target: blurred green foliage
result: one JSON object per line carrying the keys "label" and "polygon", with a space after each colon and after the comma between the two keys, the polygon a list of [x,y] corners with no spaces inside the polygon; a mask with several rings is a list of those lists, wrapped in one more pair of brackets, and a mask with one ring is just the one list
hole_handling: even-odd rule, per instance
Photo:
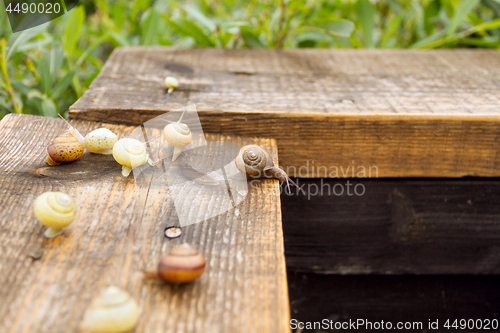
{"label": "blurred green foliage", "polygon": [[11,112],[54,116],[65,111],[82,94],[97,75],[113,48],[120,46],[143,45],[160,45],[182,47],[261,48],[291,48],[312,47],[335,48],[444,48],[467,47],[500,48],[500,0],[322,0],[203,0],[181,1],[151,0],[81,0],[79,6],[57,19],[42,26],[12,35],[3,5],[0,0],[0,117]]}

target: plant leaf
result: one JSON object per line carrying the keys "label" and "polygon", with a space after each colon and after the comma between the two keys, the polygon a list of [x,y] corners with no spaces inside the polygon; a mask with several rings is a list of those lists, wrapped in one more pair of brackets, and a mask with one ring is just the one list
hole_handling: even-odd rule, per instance
{"label": "plant leaf", "polygon": [[240,28],[240,30],[241,36],[246,45],[251,48],[264,48],[265,46],[253,32],[249,28],[244,26]]}
{"label": "plant leaf", "polygon": [[447,36],[453,35],[460,26],[460,25],[465,19],[470,12],[479,4],[480,0],[463,0],[459,5],[455,12],[453,17],[448,27],[447,32]]}
{"label": "plant leaf", "polygon": [[327,31],[329,35],[341,37],[348,38],[352,35],[355,28],[354,23],[348,20],[342,19],[330,19],[323,21],[317,21],[315,22],[317,26]]}
{"label": "plant leaf", "polygon": [[63,44],[66,50],[70,54],[72,54],[80,35],[84,22],[85,18],[85,14],[83,6],[78,6],[71,10],[69,17],[68,17],[64,31]]}
{"label": "plant leaf", "polygon": [[58,111],[57,113],[57,109],[54,103],[51,98],[47,98],[42,100],[41,105],[42,114],[47,117],[57,117]]}
{"label": "plant leaf", "polygon": [[38,66],[38,70],[40,78],[40,87],[43,94],[48,94],[49,91],[52,84],[52,80],[50,70],[50,66],[49,61],[46,56],[44,56],[40,58]]}
{"label": "plant leaf", "polygon": [[155,9],[151,9],[149,13],[143,23],[142,28],[141,45],[151,45],[153,41],[153,39],[156,34],[159,24],[160,19],[160,15]]}
{"label": "plant leaf", "polygon": [[361,27],[363,32],[364,42],[364,46],[368,48],[374,48],[375,44],[373,39],[373,35],[375,20],[375,9],[373,4],[368,0],[358,0],[356,3],[356,10]]}
{"label": "plant leaf", "polygon": [[75,71],[69,71],[56,85],[50,94],[51,99],[56,100],[60,96],[62,92],[64,92],[69,85],[70,85],[72,80],[75,73]]}
{"label": "plant leaf", "polygon": [[171,27],[175,32],[180,34],[184,36],[188,36],[193,38],[196,42],[202,46],[207,47],[215,46],[215,43],[207,36],[204,33],[200,28],[190,21],[181,18],[173,19],[168,21]]}

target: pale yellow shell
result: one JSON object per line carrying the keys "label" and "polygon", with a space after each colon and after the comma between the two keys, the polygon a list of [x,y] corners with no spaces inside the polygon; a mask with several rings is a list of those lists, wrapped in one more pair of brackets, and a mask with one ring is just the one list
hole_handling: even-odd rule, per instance
{"label": "pale yellow shell", "polygon": [[66,227],[73,221],[76,215],[76,207],[74,201],[67,194],[60,192],[47,192],[42,194],[35,200],[34,207],[34,213],[39,222],[50,228],[59,229]]}
{"label": "pale yellow shell", "polygon": [[111,153],[114,145],[118,140],[118,137],[113,132],[106,128],[99,128],[87,134],[84,139],[85,141],[86,147],[90,152],[98,154],[106,154]]}
{"label": "pale yellow shell", "polygon": [[137,302],[125,291],[113,286],[105,289],[96,297],[92,300],[89,307],[86,311],[82,322],[80,325],[80,331],[91,333],[123,333],[131,331],[137,323],[139,316],[139,310]]}
{"label": "pale yellow shell", "polygon": [[170,89],[174,89],[178,87],[179,85],[179,83],[177,79],[173,77],[169,76],[167,78],[166,76],[165,82],[166,86]]}
{"label": "pale yellow shell", "polygon": [[146,163],[148,159],[148,155],[145,148],[144,144],[137,140],[129,138],[124,138],[119,140],[114,144],[113,151],[113,156],[118,163],[122,165],[130,168],[134,168],[142,165]]}
{"label": "pale yellow shell", "polygon": [[175,122],[167,125],[164,129],[162,133],[164,138],[167,142],[175,147],[182,148],[190,144],[192,140],[192,134],[187,124]]}

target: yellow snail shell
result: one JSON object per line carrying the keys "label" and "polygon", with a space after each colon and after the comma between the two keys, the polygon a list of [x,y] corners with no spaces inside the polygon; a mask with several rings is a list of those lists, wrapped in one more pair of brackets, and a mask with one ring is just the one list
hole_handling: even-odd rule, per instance
{"label": "yellow snail shell", "polygon": [[175,161],[177,157],[181,154],[183,148],[190,144],[192,140],[192,134],[187,124],[178,122],[177,122],[166,125],[162,133],[163,138],[170,144],[174,146],[173,159],[171,160]]}
{"label": "yellow snail shell", "polygon": [[127,178],[133,168],[140,166],[144,164],[148,161],[149,157],[146,151],[144,144],[139,141],[135,139],[128,138],[124,138],[119,140],[114,144],[112,154],[113,152],[113,156],[118,163],[122,165],[122,175]]}
{"label": "yellow snail shell", "polygon": [[76,160],[80,158],[84,152],[84,148],[74,136],[67,132],[64,133],[55,138],[52,142],[52,144],[47,147],[47,152],[46,163],[50,165],[58,165],[64,162],[71,162]]}
{"label": "yellow snail shell", "polygon": [[117,136],[107,128],[99,128],[87,134],[84,139],[85,141],[86,147],[90,152],[98,154],[112,154],[112,150],[114,145],[118,140]]}
{"label": "yellow snail shell", "polygon": [[45,192],[36,199],[34,205],[34,214],[40,223],[48,227],[44,235],[48,238],[52,238],[55,237],[63,232],[63,228],[69,225],[74,219],[76,215],[76,207],[74,202],[67,194],[60,192]]}
{"label": "yellow snail shell", "polygon": [[139,316],[139,310],[137,302],[125,291],[113,286],[103,290],[103,291],[91,301],[89,308],[85,312],[83,320],[80,325],[80,330],[84,332],[93,333],[121,333],[130,332],[137,324]]}
{"label": "yellow snail shell", "polygon": [[168,94],[172,93],[174,89],[176,89],[179,85],[179,83],[177,79],[173,77],[169,76],[165,78],[165,83],[168,89]]}

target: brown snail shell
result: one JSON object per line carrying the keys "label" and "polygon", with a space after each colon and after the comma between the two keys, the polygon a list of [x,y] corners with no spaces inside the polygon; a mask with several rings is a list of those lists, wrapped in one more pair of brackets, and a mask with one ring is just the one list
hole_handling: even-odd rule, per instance
{"label": "brown snail shell", "polygon": [[46,162],[50,165],[56,165],[60,164],[64,162],[71,162],[76,160],[82,156],[84,151],[83,145],[79,142],[77,138],[65,131],[64,133],[55,138],[52,142],[52,144],[47,147],[47,153]]}
{"label": "brown snail shell", "polygon": [[283,169],[275,165],[270,154],[266,150],[259,146],[255,145],[248,145],[241,148],[239,153],[235,160],[235,163],[239,171],[244,173],[251,178],[274,178],[278,179],[282,182],[291,183],[298,188],[297,184],[291,180]]}
{"label": "brown snail shell", "polygon": [[172,248],[166,256],[161,259],[158,265],[156,275],[154,278],[158,278],[164,281],[174,283],[185,283],[193,281],[203,274],[205,267],[205,260],[201,254],[197,250],[187,243],[183,243]]}

